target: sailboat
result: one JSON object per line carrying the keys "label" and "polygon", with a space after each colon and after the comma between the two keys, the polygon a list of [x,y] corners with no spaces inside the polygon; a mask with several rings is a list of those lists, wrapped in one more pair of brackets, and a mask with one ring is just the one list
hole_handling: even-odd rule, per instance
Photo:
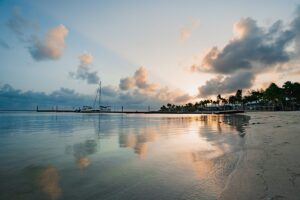
{"label": "sailboat", "polygon": [[83,106],[81,110],[80,108],[80,112],[87,113],[94,113],[107,112],[111,112],[111,107],[109,106],[105,106],[101,105],[101,95],[102,91],[101,84],[101,80],[99,83],[99,87],[96,93],[96,94],[93,106]]}

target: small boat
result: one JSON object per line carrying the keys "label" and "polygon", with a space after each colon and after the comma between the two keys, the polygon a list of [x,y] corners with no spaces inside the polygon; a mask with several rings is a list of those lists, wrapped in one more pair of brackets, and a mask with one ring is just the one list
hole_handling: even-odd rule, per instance
{"label": "small boat", "polygon": [[81,110],[79,111],[82,112],[93,112],[93,110],[94,110],[92,106],[83,106]]}
{"label": "small boat", "polygon": [[[101,105],[101,80],[99,83],[99,87],[97,91],[93,106],[84,106],[80,109],[77,111],[84,113],[92,113],[107,112],[111,112],[111,106],[105,106]],[[96,107],[97,99],[98,100],[98,104]]]}

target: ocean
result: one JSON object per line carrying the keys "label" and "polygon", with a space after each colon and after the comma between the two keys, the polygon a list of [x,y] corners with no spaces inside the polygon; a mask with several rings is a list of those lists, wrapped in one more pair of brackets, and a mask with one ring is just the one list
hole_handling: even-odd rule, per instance
{"label": "ocean", "polygon": [[246,131],[250,117],[244,114],[226,115],[202,115],[150,114],[106,114],[62,113],[10,112],[0,112],[0,199],[94,199],[120,200],[125,199],[161,199],[216,199],[224,188],[240,157],[244,145]]}

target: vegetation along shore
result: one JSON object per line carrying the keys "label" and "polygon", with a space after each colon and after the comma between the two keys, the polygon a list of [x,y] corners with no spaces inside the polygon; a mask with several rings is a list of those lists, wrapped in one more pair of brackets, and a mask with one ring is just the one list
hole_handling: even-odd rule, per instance
{"label": "vegetation along shore", "polygon": [[267,111],[283,111],[300,110],[300,83],[296,82],[287,81],[280,87],[274,83],[271,83],[267,89],[250,90],[246,95],[243,96],[243,90],[237,90],[235,95],[232,95],[227,98],[223,97],[222,98],[222,94],[218,94],[215,100],[210,99],[206,99],[199,101],[195,103],[188,103],[184,105],[177,105],[169,103],[165,106],[164,104],[160,109],[160,112],[171,112],[175,113],[188,112],[213,111],[228,110],[235,110],[260,111],[258,110]]}

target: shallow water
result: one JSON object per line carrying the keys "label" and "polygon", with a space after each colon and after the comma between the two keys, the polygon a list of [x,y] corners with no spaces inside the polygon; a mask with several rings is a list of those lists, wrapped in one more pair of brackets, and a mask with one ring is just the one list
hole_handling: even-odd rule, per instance
{"label": "shallow water", "polygon": [[244,143],[244,129],[251,118],[245,115],[147,115],[105,114],[55,113],[15,112],[1,112],[0,120],[0,199],[134,199],[215,199],[224,187],[227,177],[233,170],[237,162]]}

